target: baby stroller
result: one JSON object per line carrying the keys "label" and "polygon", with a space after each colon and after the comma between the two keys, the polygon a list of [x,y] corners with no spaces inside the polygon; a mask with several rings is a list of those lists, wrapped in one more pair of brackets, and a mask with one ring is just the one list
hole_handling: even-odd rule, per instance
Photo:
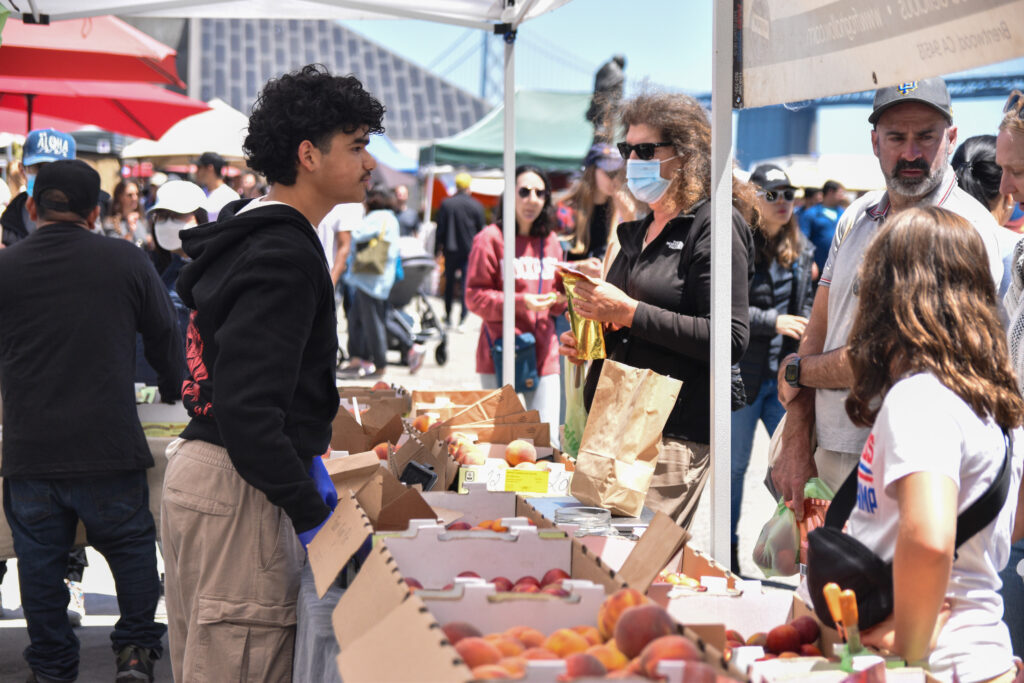
{"label": "baby stroller", "polygon": [[388,349],[398,350],[405,359],[410,344],[408,340],[422,344],[434,340],[439,341],[433,355],[439,367],[445,365],[448,359],[447,350],[447,335],[425,294],[436,264],[428,253],[401,255],[401,262],[404,273],[403,279],[395,282],[389,296],[389,308],[386,319]]}

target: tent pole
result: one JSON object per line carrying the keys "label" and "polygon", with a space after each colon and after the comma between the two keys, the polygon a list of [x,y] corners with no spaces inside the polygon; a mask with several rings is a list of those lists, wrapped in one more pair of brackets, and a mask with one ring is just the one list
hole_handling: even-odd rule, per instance
{"label": "tent pole", "polygon": [[26,135],[32,131],[33,119],[33,107],[35,95],[33,94],[25,94],[26,104],[27,128]]}
{"label": "tent pole", "polygon": [[[503,334],[502,375],[504,383],[515,385],[514,363],[515,309],[515,277],[513,263],[515,251],[516,222],[515,215],[515,176],[516,160],[515,137],[515,86],[514,51],[516,32],[512,30],[504,35],[504,83],[503,87],[504,107],[504,164],[503,231],[504,242],[503,275]],[[507,0],[507,5],[514,5],[515,0]]]}
{"label": "tent pole", "polygon": [[[435,172],[436,164],[434,160],[434,150],[432,146],[431,151],[431,162],[427,176],[427,183],[424,194],[424,202],[423,218],[421,222],[421,234],[425,236],[427,227],[431,221],[435,176]],[[434,253],[438,252],[435,247]],[[435,241],[436,239],[436,231],[435,234]]]}
{"label": "tent pole", "polygon": [[713,37],[711,193],[712,197],[711,312],[711,468],[711,556],[722,561],[730,556],[731,390],[731,345],[732,197],[732,114],[733,36],[733,2],[715,2],[713,13]]}

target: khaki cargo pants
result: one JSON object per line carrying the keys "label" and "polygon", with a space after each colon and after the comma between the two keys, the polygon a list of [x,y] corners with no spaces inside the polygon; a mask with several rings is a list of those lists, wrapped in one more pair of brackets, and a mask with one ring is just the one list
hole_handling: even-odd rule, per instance
{"label": "khaki cargo pants", "polygon": [[691,523],[710,471],[710,445],[668,438],[662,438],[662,452],[658,459],[645,502],[645,505],[655,511],[662,511],[684,529],[688,529]]}
{"label": "khaki cargo pants", "polygon": [[170,659],[175,683],[223,683],[239,681],[291,682],[297,599],[304,554],[288,515],[240,477],[223,448],[205,442],[177,439],[167,446],[168,463],[163,488],[161,528],[166,575],[165,580]]}

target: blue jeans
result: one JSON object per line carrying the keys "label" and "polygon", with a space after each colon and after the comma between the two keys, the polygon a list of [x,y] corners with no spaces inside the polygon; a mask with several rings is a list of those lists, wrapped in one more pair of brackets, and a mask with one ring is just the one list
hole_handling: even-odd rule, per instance
{"label": "blue jeans", "polygon": [[1012,545],[1009,563],[999,575],[1003,583],[1000,593],[1004,603],[1004,622],[1009,626],[1012,649],[1015,656],[1024,657],[1024,579],[1017,572],[1017,565],[1024,560],[1024,540]]}
{"label": "blue jeans", "polygon": [[70,597],[64,580],[78,520],[85,524],[88,541],[106,558],[115,581],[120,617],[110,637],[115,653],[129,644],[151,649],[159,657],[166,626],[153,620],[160,589],[155,550],[155,524],[149,509],[149,495],[145,470],[99,476],[45,480],[35,479],[4,479],[3,507],[12,532],[14,550],[19,562],[18,573],[22,603],[31,643],[23,654],[35,674],[59,681],[76,679],[78,672],[79,642],[70,625],[66,609]]}
{"label": "blue jeans", "polygon": [[737,527],[741,509],[744,479],[750,460],[755,430],[759,419],[763,423],[771,436],[786,412],[777,398],[777,380],[775,378],[763,380],[758,394],[753,403],[731,414],[731,544],[738,545]]}

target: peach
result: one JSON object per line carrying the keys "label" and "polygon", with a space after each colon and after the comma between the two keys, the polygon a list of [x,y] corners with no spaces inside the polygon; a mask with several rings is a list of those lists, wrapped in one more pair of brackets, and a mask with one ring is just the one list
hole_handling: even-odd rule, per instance
{"label": "peach", "polygon": [[537,455],[535,447],[530,443],[524,440],[516,439],[511,442],[506,446],[505,453],[505,459],[509,465],[514,467],[524,462],[535,463],[537,460]]}
{"label": "peach", "polygon": [[488,458],[485,452],[476,445],[470,445],[467,448],[460,462],[462,465],[469,466],[481,466],[486,464]]}
{"label": "peach", "polygon": [[478,573],[471,571],[463,571],[457,575],[457,577],[470,578],[482,578]]}
{"label": "peach", "polygon": [[512,676],[508,670],[498,664],[488,664],[471,668],[471,672],[474,680],[499,680],[512,678]]}
{"label": "peach", "polygon": [[460,656],[471,669],[489,664],[497,664],[503,657],[501,651],[494,645],[483,638],[470,636],[462,638],[454,645]]}
{"label": "peach", "polygon": [[820,633],[819,625],[813,617],[809,615],[803,615],[790,622],[790,625],[794,627],[800,635],[801,643],[805,644],[812,643],[818,640]]}
{"label": "peach", "polygon": [[423,414],[415,417],[412,421],[411,426],[418,431],[422,433],[427,431],[431,423],[430,416]]}
{"label": "peach", "polygon": [[545,640],[545,635],[537,629],[526,626],[515,626],[505,631],[504,634],[520,641],[527,648],[538,648],[542,646]]}
{"label": "peach", "polygon": [[658,662],[668,660],[680,660],[690,662],[700,662],[702,658],[699,649],[690,639],[680,635],[667,635],[653,640],[647,644],[637,660],[639,672],[651,679],[659,679],[658,668]]}
{"label": "peach", "polygon": [[628,608],[620,615],[614,630],[614,637],[616,645],[623,654],[631,658],[638,656],[649,643],[657,638],[675,633],[676,629],[675,623],[664,608],[655,604],[647,604]]}
{"label": "peach", "polygon": [[823,656],[821,650],[813,644],[807,643],[801,644],[800,654],[804,656],[814,656],[818,657]]}
{"label": "peach", "polygon": [[484,640],[487,640],[501,651],[503,657],[519,656],[525,649],[521,642],[503,634],[499,633],[486,635]]}
{"label": "peach", "polygon": [[535,577],[527,575],[521,577],[515,581],[515,585],[526,584],[531,584],[539,588],[542,586],[536,577]]}
{"label": "peach", "polygon": [[492,582],[495,586],[495,590],[498,592],[508,592],[512,590],[513,584],[508,578],[501,576],[492,579]]}
{"label": "peach", "polygon": [[386,442],[380,443],[374,446],[372,450],[377,455],[380,460],[387,460],[389,456],[390,444]]}
{"label": "peach", "polygon": [[544,643],[544,647],[557,655],[561,658],[564,658],[571,654],[584,652],[591,644],[584,636],[568,628],[563,628],[557,630],[548,636]]}
{"label": "peach", "polygon": [[571,654],[565,658],[565,663],[566,669],[564,674],[558,676],[557,681],[571,681],[577,678],[584,677],[603,677],[608,673],[606,668],[599,659],[592,655],[582,652]]}
{"label": "peach", "polygon": [[597,625],[601,634],[606,640],[611,638],[614,633],[615,625],[623,611],[631,607],[646,604],[650,601],[640,592],[631,588],[624,588],[606,598],[599,609]]}
{"label": "peach", "polygon": [[782,659],[799,658],[801,655],[796,652],[786,651],[778,655],[778,659]]}
{"label": "peach", "polygon": [[372,391],[380,391],[392,389],[391,385],[386,382],[382,381],[377,381],[371,388]]}
{"label": "peach", "polygon": [[482,637],[482,633],[474,626],[466,622],[450,622],[442,627],[442,631],[444,632],[447,639],[454,645],[464,638],[473,637]]}
{"label": "peach", "polygon": [[569,574],[563,570],[558,568],[548,570],[540,580],[540,584],[542,587],[555,582],[570,578]]}
{"label": "peach", "polygon": [[786,624],[773,628],[767,635],[765,648],[769,653],[780,654],[784,652],[798,652],[802,643],[799,632],[791,625]]}
{"label": "peach", "polygon": [[516,470],[535,471],[540,471],[542,468],[536,463],[527,462],[523,462],[511,467]]}
{"label": "peach", "polygon": [[520,655],[527,660],[557,660],[562,658],[555,653],[543,647],[529,647]]}
{"label": "peach", "polygon": [[446,528],[448,531],[452,531],[469,530],[473,528],[468,522],[462,521],[461,520],[450,523]]}
{"label": "peach", "polygon": [[421,582],[416,579],[412,578],[405,578],[404,580],[409,588],[413,591],[418,590],[423,588]]}
{"label": "peach", "polygon": [[730,629],[726,631],[725,636],[727,641],[730,640],[735,641],[741,644],[745,643],[746,639],[736,630]]}
{"label": "peach", "polygon": [[621,669],[628,665],[629,659],[616,648],[613,641],[603,644],[595,645],[587,649],[585,652],[594,656],[602,663],[609,672]]}
{"label": "peach", "polygon": [[505,669],[511,676],[520,677],[525,673],[527,662],[522,656],[515,656],[513,657],[505,657],[499,662],[499,666]]}
{"label": "peach", "polygon": [[585,625],[581,625],[572,628],[572,630],[584,636],[591,645],[601,645],[604,641],[596,627]]}

